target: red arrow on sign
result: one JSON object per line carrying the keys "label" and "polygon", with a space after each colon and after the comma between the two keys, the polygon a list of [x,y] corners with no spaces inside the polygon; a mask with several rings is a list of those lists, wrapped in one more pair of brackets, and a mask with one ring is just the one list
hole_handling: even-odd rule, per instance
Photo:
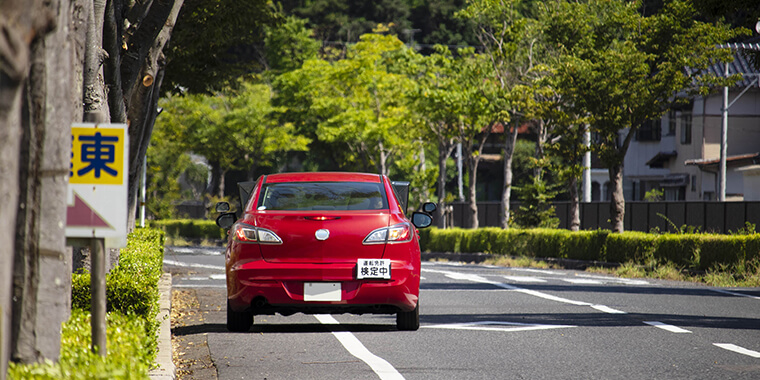
{"label": "red arrow on sign", "polygon": [[109,224],[102,219],[92,208],[75,193],[75,197],[74,206],[67,206],[67,226],[74,227],[103,227],[112,228]]}

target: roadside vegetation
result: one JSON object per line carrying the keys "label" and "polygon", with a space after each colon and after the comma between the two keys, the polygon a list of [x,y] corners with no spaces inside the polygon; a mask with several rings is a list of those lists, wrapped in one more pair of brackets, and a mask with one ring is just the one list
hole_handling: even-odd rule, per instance
{"label": "roadside vegetation", "polygon": [[435,229],[421,230],[421,245],[424,251],[439,252],[480,252],[490,254],[485,263],[496,265],[543,268],[559,268],[570,265],[594,272],[614,274],[621,277],[646,278],[699,282],[714,286],[735,287],[760,287],[760,236],[748,227],[739,233],[724,235],[699,233],[691,234],[669,234],[630,232],[616,234],[605,230],[573,232],[564,230],[544,229],[512,229],[482,228],[478,230],[453,229],[441,230]]}
{"label": "roadside vegetation", "polygon": [[69,320],[63,324],[61,343],[61,356],[57,363],[48,362],[37,364],[10,363],[8,374],[9,379],[38,379],[42,380],[67,379],[145,379],[154,362],[157,344],[158,282],[162,272],[163,258],[164,233],[156,229],[137,229],[128,236],[127,247],[121,250],[118,264],[107,276],[107,357],[102,357],[91,351],[90,301],[90,276],[88,272],[72,274],[72,311]]}
{"label": "roadside vegetation", "polygon": [[[760,233],[755,232],[755,225],[748,225],[743,229],[728,235],[695,233],[693,228],[680,228],[685,232],[673,234],[654,231],[649,233],[633,232],[615,234],[607,230],[583,231],[575,232],[557,229],[517,229],[503,230],[498,228],[462,229],[457,228],[442,230],[436,228],[421,230],[421,248],[427,252],[483,253],[489,254],[483,263],[509,267],[562,268],[568,265],[562,259],[575,260],[572,267],[580,267],[590,272],[605,273],[631,278],[653,278],[704,283],[709,285],[727,287],[760,287]],[[225,242],[219,235],[225,233],[210,220],[166,220],[152,223],[153,227],[162,229],[167,232],[166,244],[179,246],[192,245],[220,246]]]}
{"label": "roadside vegetation", "polygon": [[[405,1],[347,2],[282,2],[272,23],[255,30],[261,39],[251,45],[253,58],[206,61],[221,52],[197,39],[194,29],[208,16],[219,17],[217,8],[202,6],[183,23],[181,19],[172,38],[173,49],[167,55],[170,94],[163,97],[148,153],[148,212],[153,219],[179,218],[175,205],[184,201],[211,203],[225,198],[235,204],[235,183],[282,171],[360,171],[380,173],[411,182],[411,205],[433,200],[441,209],[456,198],[467,203],[468,225],[477,227],[477,200],[500,200],[505,210],[501,227],[536,227],[538,221],[533,216],[554,199],[578,203],[578,180],[582,172],[581,158],[590,149],[611,173],[619,173],[630,141],[644,123],[659,118],[673,107],[740,79],[737,75],[724,79],[705,74],[711,65],[732,59],[730,50],[714,48],[717,44],[746,37],[749,19],[735,17],[730,4],[718,13],[708,2],[685,0],[657,1],[475,0],[432,2]],[[612,214],[613,230],[622,232],[622,177],[609,178],[618,212]],[[215,34],[231,56],[240,36],[224,31]],[[583,142],[586,125],[596,137],[589,148]],[[524,208],[508,211],[511,198],[518,198]],[[459,175],[454,161],[461,159],[463,173]],[[196,67],[189,56],[207,64]],[[490,172],[483,173],[484,162],[490,162]],[[463,192],[457,195],[461,178]]]}

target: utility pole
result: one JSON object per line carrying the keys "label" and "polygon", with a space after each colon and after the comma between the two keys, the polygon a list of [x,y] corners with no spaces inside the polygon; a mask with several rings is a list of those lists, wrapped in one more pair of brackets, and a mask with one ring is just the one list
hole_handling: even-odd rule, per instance
{"label": "utility pole", "polygon": [[583,190],[583,196],[582,198],[584,203],[591,202],[591,150],[590,152],[591,136],[590,127],[587,125],[585,129],[584,136],[584,144],[588,150],[584,154],[583,161],[583,165],[584,169],[583,174],[583,180],[582,184]]}

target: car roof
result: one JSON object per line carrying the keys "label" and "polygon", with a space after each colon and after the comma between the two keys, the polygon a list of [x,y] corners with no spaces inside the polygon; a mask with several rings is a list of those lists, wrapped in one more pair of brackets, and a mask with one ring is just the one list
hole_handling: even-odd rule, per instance
{"label": "car roof", "polygon": [[381,183],[381,176],[377,174],[346,172],[300,172],[298,173],[283,173],[267,175],[264,183],[302,182],[364,182]]}

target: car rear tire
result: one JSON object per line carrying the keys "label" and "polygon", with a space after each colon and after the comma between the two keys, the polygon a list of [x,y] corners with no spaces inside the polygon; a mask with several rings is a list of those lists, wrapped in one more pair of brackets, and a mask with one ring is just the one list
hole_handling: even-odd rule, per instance
{"label": "car rear tire", "polygon": [[253,317],[253,313],[249,312],[236,312],[232,310],[230,306],[228,300],[227,311],[227,327],[228,331],[235,332],[247,332],[253,324],[254,319]]}
{"label": "car rear tire", "polygon": [[410,331],[414,331],[418,330],[420,326],[419,317],[419,301],[416,306],[412,311],[406,312],[398,312],[396,317],[397,325],[397,330]]}

